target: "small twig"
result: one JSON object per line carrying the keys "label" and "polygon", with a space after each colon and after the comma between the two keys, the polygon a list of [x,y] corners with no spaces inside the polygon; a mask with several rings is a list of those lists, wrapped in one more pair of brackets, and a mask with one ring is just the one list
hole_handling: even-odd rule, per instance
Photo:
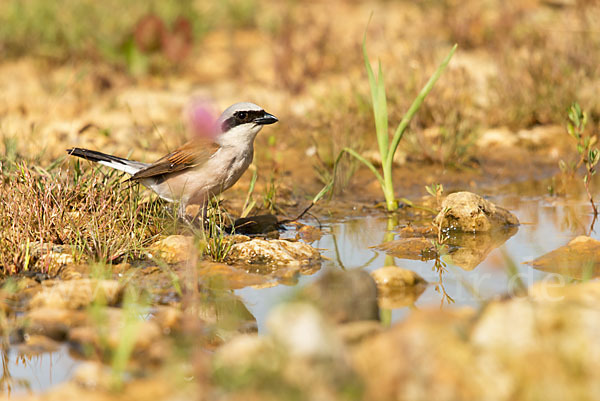
{"label": "small twig", "polygon": [[[306,214],[307,214],[312,207],[317,203],[313,201],[311,201],[310,205],[303,210],[297,217],[290,219],[285,219],[278,222],[278,224],[286,224],[298,221],[299,220]],[[311,214],[313,217],[315,216]],[[314,218],[318,221],[318,219]]]}

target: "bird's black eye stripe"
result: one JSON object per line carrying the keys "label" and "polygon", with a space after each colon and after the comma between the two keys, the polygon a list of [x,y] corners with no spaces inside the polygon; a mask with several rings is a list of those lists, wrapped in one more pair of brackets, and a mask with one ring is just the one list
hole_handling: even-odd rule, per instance
{"label": "bird's black eye stripe", "polygon": [[238,125],[249,123],[253,121],[258,118],[263,117],[265,114],[264,110],[250,110],[246,111],[238,111],[234,113],[232,117],[230,117],[223,122],[221,126],[221,132],[225,132]]}
{"label": "bird's black eye stripe", "polygon": [[263,117],[265,113],[264,110],[245,110],[243,111],[238,111],[234,113],[234,117],[237,119],[240,124],[253,121],[257,118]]}

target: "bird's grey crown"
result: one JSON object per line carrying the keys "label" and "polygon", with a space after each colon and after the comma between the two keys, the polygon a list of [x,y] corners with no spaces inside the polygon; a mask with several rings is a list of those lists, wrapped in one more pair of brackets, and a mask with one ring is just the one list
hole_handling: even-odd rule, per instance
{"label": "bird's grey crown", "polygon": [[264,111],[261,107],[253,103],[247,102],[240,102],[232,105],[227,108],[220,116],[219,121],[222,122],[229,118],[233,116],[235,112],[242,111]]}
{"label": "bird's grey crown", "polygon": [[264,116],[265,112],[261,107],[253,103],[247,102],[241,102],[232,105],[223,112],[217,121],[217,125],[220,129],[222,133],[227,131],[235,126],[251,122],[256,118]]}

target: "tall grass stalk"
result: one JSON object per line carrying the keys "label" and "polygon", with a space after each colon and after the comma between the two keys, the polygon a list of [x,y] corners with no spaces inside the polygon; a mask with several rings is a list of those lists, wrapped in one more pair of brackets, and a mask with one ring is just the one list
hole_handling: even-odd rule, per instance
{"label": "tall grass stalk", "polygon": [[[449,53],[416,97],[394,132],[390,142],[388,114],[384,77],[381,62],[378,62],[378,72],[376,76],[373,70],[367,53],[365,32],[362,49],[364,60],[368,76],[375,122],[376,133],[380,156],[382,161],[382,173],[372,163],[351,148],[344,148],[338,156],[334,165],[334,176],[341,156],[346,153],[360,161],[373,172],[381,187],[385,197],[387,211],[395,211],[398,207],[393,184],[393,161],[395,153],[406,130],[411,120],[422,104],[424,100],[444,71],[457,48],[456,43],[452,48]],[[323,189],[321,196],[333,187],[333,181]]]}
{"label": "tall grass stalk", "polygon": [[255,165],[251,163],[250,168],[252,171],[252,176],[247,195],[240,218],[244,218],[248,216],[256,204],[256,202],[253,198],[253,194],[255,186],[257,179],[257,169]]}

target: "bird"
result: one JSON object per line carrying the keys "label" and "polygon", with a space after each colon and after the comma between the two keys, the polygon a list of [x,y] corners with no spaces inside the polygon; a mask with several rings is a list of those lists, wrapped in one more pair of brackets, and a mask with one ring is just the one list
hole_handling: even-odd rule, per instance
{"label": "bird", "polygon": [[230,105],[214,123],[215,138],[196,137],[153,163],[146,163],[127,159],[92,150],[75,147],[66,150],[68,154],[107,166],[130,175],[129,181],[138,182],[151,189],[161,198],[169,202],[179,201],[178,216],[186,220],[186,206],[200,204],[201,213],[205,213],[208,201],[233,186],[240,178],[253,161],[254,149],[254,140],[264,125],[274,124],[280,120],[256,104],[248,102],[241,102]]}

